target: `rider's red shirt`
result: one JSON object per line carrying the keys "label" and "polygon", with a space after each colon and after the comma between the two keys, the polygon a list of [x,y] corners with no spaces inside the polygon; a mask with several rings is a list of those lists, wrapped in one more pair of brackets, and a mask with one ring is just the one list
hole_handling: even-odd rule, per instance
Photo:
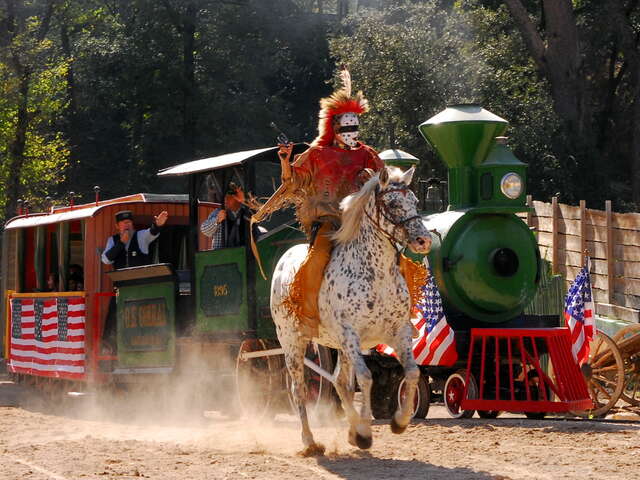
{"label": "rider's red shirt", "polygon": [[374,150],[361,143],[357,148],[349,150],[331,146],[316,146],[311,148],[297,157],[293,165],[295,174],[309,178],[311,187],[308,201],[316,206],[321,207],[316,216],[324,214],[324,208],[337,211],[338,204],[343,198],[359,189],[358,175],[367,167],[375,171],[380,170],[384,165]]}

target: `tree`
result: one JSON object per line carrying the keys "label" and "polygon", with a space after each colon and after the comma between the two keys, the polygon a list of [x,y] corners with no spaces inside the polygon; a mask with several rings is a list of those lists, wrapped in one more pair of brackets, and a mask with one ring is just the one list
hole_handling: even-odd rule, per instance
{"label": "tree", "polygon": [[3,160],[0,173],[2,179],[0,193],[5,218],[13,216],[18,198],[23,195],[33,203],[55,190],[55,186],[63,177],[68,154],[65,141],[55,127],[61,107],[64,103],[63,81],[67,65],[54,55],[51,43],[46,39],[59,1],[51,0],[31,5],[13,0],[6,0],[0,14],[0,76],[3,88],[0,109],[0,150]]}
{"label": "tree", "polygon": [[390,132],[399,148],[409,151],[423,160],[423,175],[429,175],[434,168],[445,174],[444,168],[418,133],[417,126],[451,104],[476,102],[512,123],[508,131],[517,156],[531,165],[535,193],[547,193],[557,187],[556,178],[550,182],[543,178],[553,163],[551,156],[546,163],[539,160],[552,150],[549,141],[557,126],[544,83],[535,79],[534,69],[518,36],[511,35],[508,29],[509,17],[503,12],[488,9],[468,11],[443,2],[429,1],[364,14],[350,19],[341,35],[334,37],[331,43],[331,51],[339,61],[349,65],[356,88],[364,90],[373,109],[363,120],[363,134],[374,145],[381,149],[391,145]]}
{"label": "tree", "polygon": [[[603,2],[590,0],[573,1],[569,0],[539,1],[503,0],[507,7],[526,44],[529,53],[536,64],[539,75],[548,81],[556,112],[562,123],[562,144],[556,144],[556,151],[576,157],[576,168],[566,174],[573,175],[579,173],[584,182],[576,185],[574,197],[591,198],[600,202],[605,198],[614,196],[639,203],[640,199],[640,144],[637,140],[629,141],[637,131],[640,112],[638,89],[638,2],[634,0],[620,0]],[[600,185],[605,187],[594,193],[592,185]]]}

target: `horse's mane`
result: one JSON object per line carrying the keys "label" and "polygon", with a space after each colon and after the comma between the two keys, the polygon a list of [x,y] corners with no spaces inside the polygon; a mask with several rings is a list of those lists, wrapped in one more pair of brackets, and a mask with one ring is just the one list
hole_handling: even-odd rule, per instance
{"label": "horse's mane", "polygon": [[[342,213],[342,223],[340,229],[332,236],[337,244],[346,244],[354,240],[359,232],[362,219],[365,214],[365,209],[371,196],[375,191],[379,183],[379,172],[373,176],[363,185],[359,191],[347,196],[341,201],[340,206]],[[389,179],[388,183],[400,182],[404,173],[399,169],[394,167],[386,167],[389,174]]]}

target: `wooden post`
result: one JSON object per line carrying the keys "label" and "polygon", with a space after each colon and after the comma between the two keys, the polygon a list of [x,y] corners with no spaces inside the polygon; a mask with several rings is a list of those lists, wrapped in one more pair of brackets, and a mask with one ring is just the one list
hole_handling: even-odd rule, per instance
{"label": "wooden post", "polygon": [[581,245],[580,249],[581,253],[581,265],[579,266],[584,266],[586,263],[587,249],[586,244],[587,243],[586,238],[587,234],[586,229],[586,201],[581,199],[579,203],[580,211],[580,239]]}
{"label": "wooden post", "polygon": [[560,211],[558,201],[558,199],[555,195],[552,199],[552,270],[554,274],[558,274],[559,252],[559,221]]}
{"label": "wooden post", "polygon": [[615,265],[614,257],[613,220],[612,207],[611,200],[606,200],[605,204],[606,216],[606,227],[607,235],[606,233],[607,253],[607,268],[608,290],[608,303],[613,305]]}
{"label": "wooden post", "polygon": [[[531,210],[527,212],[526,221],[527,225],[530,227],[532,226],[533,214]],[[526,205],[532,209],[533,205],[532,195],[527,195],[526,198]]]}

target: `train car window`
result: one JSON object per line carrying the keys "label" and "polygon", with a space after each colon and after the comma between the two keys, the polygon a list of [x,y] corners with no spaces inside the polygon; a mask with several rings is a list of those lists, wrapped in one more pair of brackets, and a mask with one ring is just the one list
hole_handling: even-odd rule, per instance
{"label": "train car window", "polygon": [[3,253],[2,258],[3,267],[2,270],[2,280],[4,283],[3,291],[8,290],[21,291],[21,285],[19,268],[23,262],[19,261],[20,256],[18,242],[21,236],[19,230],[7,230],[3,233],[2,242]]}
{"label": "train car window", "polygon": [[[218,227],[217,217],[223,207],[231,186],[240,187],[245,193],[245,199],[248,200],[251,192],[247,192],[245,184],[244,171],[241,167],[234,167],[214,171],[200,176],[197,192],[198,196],[198,251],[203,251],[230,246],[236,247],[243,244],[245,233],[237,234],[237,224],[234,225],[232,215],[230,223],[225,224],[225,228]],[[227,235],[237,240],[229,245]],[[251,216],[245,212],[241,217],[247,219]],[[237,213],[237,208],[229,207]]]}
{"label": "train car window", "polygon": [[58,257],[58,244],[57,225],[53,224],[48,226],[47,231],[46,269],[45,267],[46,275],[46,280],[45,291],[59,291]]}
{"label": "train car window", "polygon": [[37,291],[37,279],[35,267],[35,246],[36,242],[35,240],[36,228],[25,228],[23,236],[23,269],[22,273],[23,283],[23,288],[25,292],[32,292]]}

